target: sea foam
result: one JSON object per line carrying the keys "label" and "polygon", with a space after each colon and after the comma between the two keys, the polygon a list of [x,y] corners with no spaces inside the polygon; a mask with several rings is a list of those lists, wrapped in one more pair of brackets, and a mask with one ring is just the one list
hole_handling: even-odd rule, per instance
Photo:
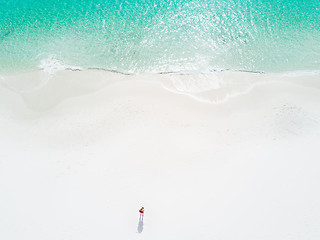
{"label": "sea foam", "polygon": [[47,73],[52,74],[59,71],[66,70],[71,70],[73,71],[82,70],[82,68],[77,66],[72,66],[63,64],[61,61],[57,60],[54,56],[49,56],[51,57],[41,60],[41,61],[38,67],[39,67],[39,69]]}

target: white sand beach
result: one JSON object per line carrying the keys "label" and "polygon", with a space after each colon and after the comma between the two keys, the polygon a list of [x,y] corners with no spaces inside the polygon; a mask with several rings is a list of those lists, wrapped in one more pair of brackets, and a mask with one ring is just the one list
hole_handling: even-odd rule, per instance
{"label": "white sand beach", "polygon": [[[225,240],[277,240],[320,239],[320,173],[320,74],[260,74],[237,72],[218,72],[199,75],[154,74],[126,75],[95,70],[78,71],[36,72],[1,77],[0,84],[0,239],[7,240],[127,240],[131,239],[174,240],[214,239]],[[139,224],[139,208],[145,207],[144,222]]]}

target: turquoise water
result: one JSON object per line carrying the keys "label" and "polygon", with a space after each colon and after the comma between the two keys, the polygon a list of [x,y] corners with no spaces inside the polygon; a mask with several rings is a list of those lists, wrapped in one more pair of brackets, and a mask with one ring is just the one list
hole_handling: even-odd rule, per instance
{"label": "turquoise water", "polygon": [[307,71],[320,70],[320,0],[171,0],[94,0],[0,0],[0,72],[25,71],[43,68],[56,64],[60,67],[74,66],[84,68],[97,68],[128,73],[149,72],[203,72],[228,69],[246,71],[280,72],[287,71]]}

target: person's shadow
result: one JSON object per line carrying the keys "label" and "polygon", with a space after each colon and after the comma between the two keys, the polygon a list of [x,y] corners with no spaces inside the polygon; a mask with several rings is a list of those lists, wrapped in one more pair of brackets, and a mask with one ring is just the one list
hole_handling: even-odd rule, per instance
{"label": "person's shadow", "polygon": [[138,227],[137,226],[138,233],[142,233],[143,229],[143,225],[144,225],[143,221],[143,217],[140,216],[139,220]]}

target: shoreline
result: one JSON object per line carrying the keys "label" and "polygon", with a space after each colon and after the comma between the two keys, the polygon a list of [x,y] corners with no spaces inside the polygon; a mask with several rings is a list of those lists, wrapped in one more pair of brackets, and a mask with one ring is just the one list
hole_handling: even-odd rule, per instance
{"label": "shoreline", "polygon": [[132,81],[141,80],[145,81],[156,82],[161,85],[164,89],[177,94],[184,94],[198,101],[211,104],[220,104],[234,97],[248,93],[256,86],[273,82],[283,82],[320,89],[320,72],[300,72],[278,73],[257,73],[238,71],[220,71],[208,73],[192,74],[180,74],[175,73],[159,74],[150,73],[138,74],[125,74],[101,70],[65,70],[45,71],[40,70],[32,72],[8,75],[0,77],[0,86],[19,95],[25,99],[30,99],[47,94],[55,97],[54,102],[39,108],[40,111],[49,108],[66,98],[90,94],[90,92],[98,91],[111,84],[117,83],[119,81]]}

